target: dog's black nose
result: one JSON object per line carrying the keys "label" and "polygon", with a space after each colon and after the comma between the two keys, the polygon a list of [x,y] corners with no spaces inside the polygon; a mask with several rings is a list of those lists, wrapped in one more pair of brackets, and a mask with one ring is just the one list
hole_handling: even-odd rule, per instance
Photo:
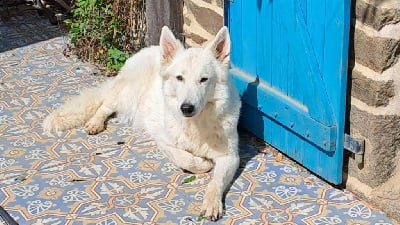
{"label": "dog's black nose", "polygon": [[184,116],[189,117],[193,116],[194,114],[195,109],[194,105],[186,103],[182,104],[180,108]]}

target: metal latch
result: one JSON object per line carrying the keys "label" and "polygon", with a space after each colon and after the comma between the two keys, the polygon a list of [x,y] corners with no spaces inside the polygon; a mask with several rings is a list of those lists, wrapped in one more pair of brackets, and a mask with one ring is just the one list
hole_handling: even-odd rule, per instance
{"label": "metal latch", "polygon": [[347,134],[345,134],[344,139],[344,148],[349,151],[355,154],[355,160],[358,164],[362,164],[363,162],[363,157],[365,149],[365,141],[361,139],[358,139],[354,138]]}

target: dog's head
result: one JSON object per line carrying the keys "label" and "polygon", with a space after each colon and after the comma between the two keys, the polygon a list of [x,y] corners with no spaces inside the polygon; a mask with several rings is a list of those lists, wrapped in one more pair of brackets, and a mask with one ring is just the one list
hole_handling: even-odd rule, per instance
{"label": "dog's head", "polygon": [[228,30],[225,26],[219,31],[214,39],[204,48],[193,48],[185,49],[179,40],[178,41],[167,27],[163,27],[160,39],[161,58],[161,75],[163,78],[163,91],[170,106],[174,107],[177,112],[185,117],[193,117],[201,113],[206,105],[214,101],[215,88],[218,83],[224,83],[227,79],[227,70],[230,58],[230,39]]}

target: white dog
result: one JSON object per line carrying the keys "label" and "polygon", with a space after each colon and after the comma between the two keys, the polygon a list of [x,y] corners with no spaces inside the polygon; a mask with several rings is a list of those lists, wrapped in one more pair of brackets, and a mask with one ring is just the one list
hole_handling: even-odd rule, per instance
{"label": "white dog", "polygon": [[185,49],[168,28],[163,27],[160,39],[160,46],[153,46],[142,50],[128,59],[117,77],[104,83],[100,87],[87,90],[80,95],[73,98],[50,114],[44,121],[43,128],[46,133],[57,132],[83,125],[89,134],[95,134],[103,130],[105,121],[111,114],[115,113],[124,120],[132,123],[136,126],[142,126],[152,137],[156,142],[159,149],[174,163],[179,167],[194,173],[205,173],[214,168],[213,178],[209,184],[204,197],[201,214],[211,220],[216,220],[222,216],[223,210],[222,198],[225,190],[233,178],[239,164],[237,126],[241,104],[239,95],[228,74],[228,66],[230,58],[230,38],[227,28],[223,27],[218,33],[213,41],[204,48],[193,48]]}

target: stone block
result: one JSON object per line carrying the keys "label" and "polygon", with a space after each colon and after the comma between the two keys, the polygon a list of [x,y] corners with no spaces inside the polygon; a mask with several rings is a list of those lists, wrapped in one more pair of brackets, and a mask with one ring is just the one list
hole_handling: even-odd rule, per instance
{"label": "stone block", "polygon": [[192,22],[190,18],[191,17],[186,16],[188,15],[183,15],[184,24],[188,26],[190,26]]}
{"label": "stone block", "polygon": [[[186,35],[186,38],[192,40],[196,45],[196,46],[200,46],[204,44],[204,43],[208,41],[208,40],[201,36],[194,33],[191,33]],[[194,46],[190,46],[193,47],[194,47]]]}
{"label": "stone block", "polygon": [[223,0],[216,0],[217,6],[221,8],[223,8],[223,3],[224,5]]}
{"label": "stone block", "polygon": [[355,18],[363,23],[368,25],[372,27],[377,30],[381,29],[386,25],[390,24],[394,24],[400,22],[400,4],[398,0],[384,0],[386,1],[378,0],[352,0],[352,17]]}
{"label": "stone block", "polygon": [[382,72],[397,62],[398,56],[400,53],[400,40],[375,36],[369,36],[367,32],[356,27],[353,34],[350,38],[350,59],[355,59],[357,62],[378,72]]}
{"label": "stone block", "polygon": [[215,4],[220,8],[224,7],[223,6],[223,0],[203,0],[205,2],[212,4],[213,2],[214,1],[215,1]]}
{"label": "stone block", "polygon": [[[372,196],[372,202],[376,205],[392,218],[400,222],[400,187],[399,183],[400,179],[400,170],[398,167],[397,172],[394,176],[389,179],[390,180],[374,190]],[[397,164],[400,165],[400,159]]]}
{"label": "stone block", "polygon": [[349,115],[350,135],[359,138],[363,138],[366,142],[366,146],[364,158],[364,165],[360,168],[359,166],[351,156],[345,158],[344,166],[349,176],[355,177],[363,183],[374,188],[386,182],[395,172],[397,161],[396,155],[400,150],[400,115],[374,115],[358,108],[357,106],[351,105]]}
{"label": "stone block", "polygon": [[[185,0],[184,3],[185,5],[192,14],[193,16],[196,20],[199,25],[205,30],[209,32],[210,34],[215,35],[223,25],[223,15],[221,15],[211,8],[203,7],[195,3],[195,1],[189,0]],[[217,6],[214,7],[218,8]]]}
{"label": "stone block", "polygon": [[366,77],[362,73],[355,69],[351,71],[351,96],[352,96],[358,99],[371,106],[376,106],[374,107],[383,106],[387,106],[391,97],[395,96],[395,89],[393,80],[383,81],[377,81]]}

